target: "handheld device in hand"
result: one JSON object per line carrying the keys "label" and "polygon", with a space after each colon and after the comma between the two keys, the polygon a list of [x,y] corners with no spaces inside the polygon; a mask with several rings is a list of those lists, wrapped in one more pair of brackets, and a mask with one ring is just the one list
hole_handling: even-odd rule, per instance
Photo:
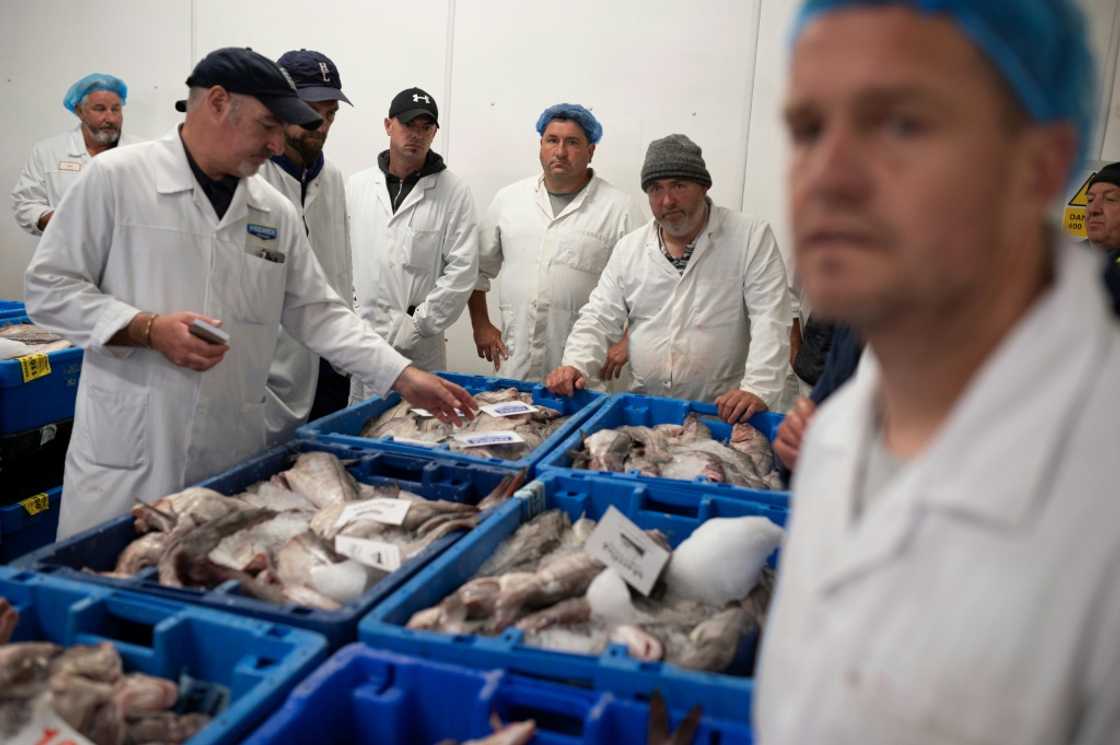
{"label": "handheld device in hand", "polygon": [[215,344],[229,345],[230,341],[230,337],[228,333],[219,328],[199,319],[195,319],[189,325],[189,329],[191,334],[208,342]]}

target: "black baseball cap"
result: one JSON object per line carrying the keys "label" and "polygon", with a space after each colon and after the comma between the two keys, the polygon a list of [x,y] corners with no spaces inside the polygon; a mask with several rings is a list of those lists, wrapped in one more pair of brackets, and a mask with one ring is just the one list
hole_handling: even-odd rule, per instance
{"label": "black baseball cap", "polygon": [[341,82],[337,67],[329,57],[317,51],[302,49],[287,52],[276,62],[289,73],[296,87],[298,95],[302,100],[316,102],[321,101],[340,100],[352,105],[349,99],[342,93]]}
{"label": "black baseball cap", "polygon": [[[289,74],[273,61],[249,48],[226,47],[209,53],[198,63],[186,81],[186,86],[208,88],[219,85],[231,92],[255,97],[280,120],[314,130],[323,122],[318,113],[299,98],[295,84]],[[180,111],[186,111],[186,100],[176,102],[175,108]]]}
{"label": "black baseball cap", "polygon": [[438,108],[433,97],[423,90],[417,87],[413,87],[400,92],[393,99],[388,114],[388,118],[397,118],[400,122],[407,124],[416,118],[423,115],[430,116],[438,127]]}

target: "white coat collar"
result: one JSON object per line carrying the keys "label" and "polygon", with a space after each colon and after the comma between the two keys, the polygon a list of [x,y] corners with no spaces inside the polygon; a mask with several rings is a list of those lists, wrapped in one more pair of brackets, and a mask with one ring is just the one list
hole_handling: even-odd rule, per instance
{"label": "white coat collar", "polygon": [[[971,522],[975,529],[1011,530],[1028,523],[1044,499],[1055,496],[1050,486],[1064,459],[1069,429],[1075,425],[1094,375],[1099,375],[1103,357],[1117,340],[1100,285],[1098,263],[1082,248],[1062,244],[1055,249],[1055,280],[977,373],[926,451],[904,468],[876,501],[874,507],[855,525],[822,578],[825,589],[833,589],[900,554],[928,511]],[[870,351],[857,376],[837,396],[813,437],[817,443],[813,473],[828,474],[835,495],[829,499],[837,525],[850,526],[861,450],[872,427],[881,370]]]}
{"label": "white coat collar", "polygon": [[423,176],[417,182],[394,213],[387,187],[385,175],[379,166],[375,165],[372,169],[374,178],[374,189],[376,197],[388,216],[390,223],[395,219],[405,214],[411,208],[427,196],[427,191],[436,187],[442,174],[446,172],[445,170]]}
{"label": "white coat collar", "polygon": [[88,151],[85,145],[84,138],[81,131],[81,124],[73,130],[72,130],[68,139],[67,151],[70,156],[79,157],[88,156]]}
{"label": "white coat collar", "polygon": [[[185,149],[177,127],[158,141],[163,151],[157,178],[157,191],[162,194],[168,194],[186,191],[201,191],[188,162]],[[236,214],[242,201],[252,208],[265,212],[271,212],[267,196],[267,185],[260,176],[241,178],[226,218]]]}
{"label": "white coat collar", "polygon": [[536,203],[550,222],[558,220],[580,209],[584,203],[591,199],[601,180],[591,168],[591,176],[588,182],[558,215],[553,215],[551,200],[545,183],[543,174],[538,175],[535,189]]}
{"label": "white coat collar", "polygon": [[682,279],[690,273],[702,256],[710,253],[709,246],[714,245],[722,233],[727,213],[726,209],[717,206],[708,198],[709,213],[708,221],[704,229],[697,237],[694,243],[693,253],[683,273],[679,273],[664,257],[658,235],[659,226],[655,218],[646,224],[646,232],[643,237],[644,249],[652,255],[657,257],[661,265],[674,275]]}

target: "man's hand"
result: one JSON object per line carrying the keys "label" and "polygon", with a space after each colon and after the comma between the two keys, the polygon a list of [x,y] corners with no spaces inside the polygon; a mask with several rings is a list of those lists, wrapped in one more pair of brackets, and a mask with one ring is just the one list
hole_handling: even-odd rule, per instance
{"label": "man's hand", "polygon": [[780,426],[774,442],[774,450],[782,462],[792,471],[796,465],[803,436],[808,423],[815,411],[815,405],[810,399],[800,398],[786,415]]}
{"label": "man's hand", "polygon": [[790,356],[789,358],[791,367],[793,366],[802,344],[802,340],[800,319],[794,318],[790,332]]}
{"label": "man's hand", "polygon": [[54,210],[48,210],[40,216],[37,222],[37,227],[41,233],[49,223],[53,216]]}
{"label": "man's hand", "polygon": [[509,358],[509,353],[501,338],[501,331],[488,321],[485,321],[476,326],[473,333],[478,356],[488,361],[493,362],[495,371],[500,370],[501,360]]}
{"label": "man's hand", "polygon": [[600,378],[605,382],[610,380],[619,378],[623,368],[628,360],[628,334],[609,348],[606,358],[606,362],[601,369],[600,374]]}
{"label": "man's hand", "polygon": [[734,423],[747,420],[756,413],[767,411],[769,407],[756,395],[743,389],[733,389],[715,399],[720,418],[729,423]]}
{"label": "man's hand", "polygon": [[199,371],[205,371],[217,365],[229,349],[228,345],[210,343],[192,335],[189,330],[189,324],[197,318],[215,326],[221,326],[223,321],[195,313],[185,311],[169,314],[160,314],[152,321],[148,341],[150,347],[160,352],[175,365]]}
{"label": "man's hand", "polygon": [[[464,417],[468,421],[474,418],[479,406],[467,391],[458,385],[410,365],[399,375],[392,388],[413,406],[426,409],[442,422],[456,426],[462,426]],[[462,417],[455,410],[463,412]]]}
{"label": "man's hand", "polygon": [[586,385],[586,379],[582,372],[571,366],[561,366],[552,371],[546,378],[545,385],[554,393],[560,395],[571,396],[578,390],[584,389]]}

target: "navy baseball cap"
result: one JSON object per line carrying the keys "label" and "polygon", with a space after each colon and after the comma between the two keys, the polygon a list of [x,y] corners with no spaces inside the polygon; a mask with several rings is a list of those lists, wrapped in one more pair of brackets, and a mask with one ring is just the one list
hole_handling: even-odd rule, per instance
{"label": "navy baseball cap", "polygon": [[[219,85],[231,92],[255,97],[281,121],[311,129],[317,129],[322,120],[317,112],[300,99],[295,85],[289,74],[273,61],[249,48],[228,47],[216,50],[205,56],[196,66],[186,81],[186,86],[208,88]],[[176,102],[175,108],[180,111],[186,111],[186,100]]]}
{"label": "navy baseball cap", "polygon": [[339,100],[353,105],[341,89],[341,82],[338,70],[333,61],[325,55],[317,51],[302,49],[287,52],[276,62],[288,72],[295,84],[299,97],[305,101],[317,102],[322,101]]}
{"label": "navy baseball cap", "polygon": [[417,87],[413,87],[400,92],[393,99],[388,114],[388,118],[397,118],[402,124],[407,124],[418,117],[424,115],[431,117],[438,127],[438,108],[433,97],[423,90]]}

